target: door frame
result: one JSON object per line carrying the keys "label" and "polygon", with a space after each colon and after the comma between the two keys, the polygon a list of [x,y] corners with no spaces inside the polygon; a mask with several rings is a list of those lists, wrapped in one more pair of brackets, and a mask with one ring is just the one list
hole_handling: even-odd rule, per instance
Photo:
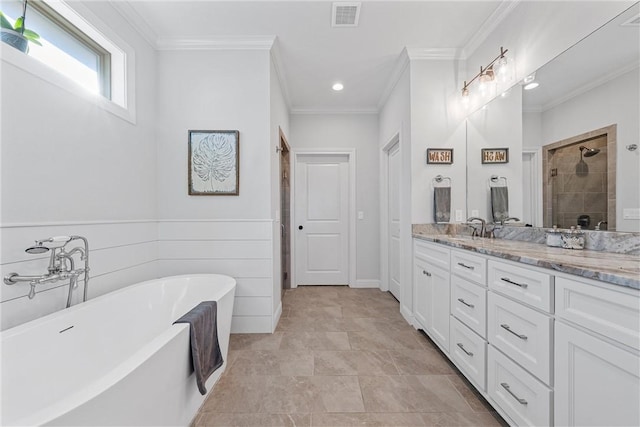
{"label": "door frame", "polygon": [[299,156],[324,156],[329,155],[346,156],[349,171],[348,220],[348,250],[349,256],[348,269],[349,287],[356,287],[356,189],[356,149],[308,148],[292,148],[290,151],[291,159],[291,174],[293,178],[291,181],[290,196],[290,202],[291,222],[290,226],[291,244],[291,288],[297,288],[297,274],[296,253],[297,251],[295,234],[297,221],[295,209],[296,179],[296,166],[298,162]]}
{"label": "door frame", "polygon": [[[380,253],[381,260],[380,265],[380,272],[381,282],[380,289],[383,291],[389,291],[390,287],[389,250],[389,240],[388,235],[389,231],[389,227],[388,223],[389,219],[388,211],[389,195],[389,170],[388,166],[389,152],[391,148],[398,144],[399,155],[402,156],[402,147],[400,143],[400,132],[398,131],[381,148],[382,154],[380,163],[380,167],[382,174],[382,178],[380,184],[380,238],[381,242]],[[400,226],[402,229],[402,213],[400,216]],[[401,282],[401,294],[403,285]]]}
{"label": "door frame", "polygon": [[532,217],[532,225],[535,227],[543,227],[543,197],[542,174],[542,163],[541,159],[542,155],[542,147],[533,147],[531,148],[523,148],[522,153],[523,157],[526,155],[531,157],[532,174],[531,179],[534,184],[532,194],[530,194],[530,205],[535,207]]}

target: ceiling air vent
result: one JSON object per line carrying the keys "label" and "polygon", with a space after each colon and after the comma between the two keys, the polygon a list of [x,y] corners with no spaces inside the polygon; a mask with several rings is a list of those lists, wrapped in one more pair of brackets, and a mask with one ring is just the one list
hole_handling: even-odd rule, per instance
{"label": "ceiling air vent", "polygon": [[622,24],[620,25],[623,26],[640,26],[640,13]]}
{"label": "ceiling air vent", "polygon": [[334,2],[332,8],[332,27],[355,27],[358,25],[361,3],[359,2]]}

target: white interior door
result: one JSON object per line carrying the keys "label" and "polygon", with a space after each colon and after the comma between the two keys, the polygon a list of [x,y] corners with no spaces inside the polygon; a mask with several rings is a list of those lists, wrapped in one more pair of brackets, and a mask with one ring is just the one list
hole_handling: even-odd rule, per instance
{"label": "white interior door", "polygon": [[342,285],[349,284],[349,252],[348,248],[349,236],[349,157],[345,155],[298,155],[296,159],[295,184],[296,281],[298,285]]}
{"label": "white interior door", "polygon": [[388,262],[389,268],[389,291],[394,295],[396,299],[400,300],[400,196],[400,156],[399,143],[396,143],[388,152],[388,228],[389,234],[388,238],[389,246],[388,250],[389,258]]}

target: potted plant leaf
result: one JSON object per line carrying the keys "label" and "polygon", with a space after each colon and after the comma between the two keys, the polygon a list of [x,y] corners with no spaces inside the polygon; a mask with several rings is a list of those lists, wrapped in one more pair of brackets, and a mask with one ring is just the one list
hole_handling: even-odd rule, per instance
{"label": "potted plant leaf", "polygon": [[25,53],[28,51],[28,43],[31,42],[41,46],[40,37],[36,32],[25,28],[25,19],[28,0],[23,0],[23,11],[21,16],[15,20],[15,24],[11,24],[4,14],[0,10],[0,16],[1,38],[3,42]]}

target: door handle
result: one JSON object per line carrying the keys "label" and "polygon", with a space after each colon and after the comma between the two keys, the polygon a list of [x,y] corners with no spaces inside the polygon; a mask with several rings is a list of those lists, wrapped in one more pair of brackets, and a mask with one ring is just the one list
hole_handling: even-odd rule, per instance
{"label": "door handle", "polygon": [[301,226],[300,224],[298,227],[299,230],[302,230],[303,228],[302,224]]}

